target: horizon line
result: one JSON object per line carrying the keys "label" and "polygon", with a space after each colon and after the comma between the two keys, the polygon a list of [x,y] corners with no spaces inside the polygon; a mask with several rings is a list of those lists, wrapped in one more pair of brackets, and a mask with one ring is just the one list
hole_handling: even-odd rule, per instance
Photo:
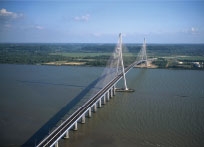
{"label": "horizon line", "polygon": [[[117,44],[117,42],[0,42],[0,44]],[[146,42],[146,44],[204,44],[204,42],[202,43],[181,43],[183,42],[179,43],[160,43]],[[143,42],[136,42],[138,43],[134,42],[126,42],[128,43],[123,42],[123,44],[143,44]]]}

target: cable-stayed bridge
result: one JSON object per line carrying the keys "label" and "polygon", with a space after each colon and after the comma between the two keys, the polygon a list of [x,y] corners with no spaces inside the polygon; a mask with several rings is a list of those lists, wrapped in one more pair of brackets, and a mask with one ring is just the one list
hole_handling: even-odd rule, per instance
{"label": "cable-stayed bridge", "polygon": [[[103,84],[101,83],[103,88],[102,88],[92,97],[84,104],[80,107],[69,117],[37,145],[37,147],[44,147],[53,146],[58,147],[58,143],[61,138],[69,138],[69,132],[71,129],[76,130],[78,129],[78,122],[80,122],[84,125],[86,117],[91,117],[92,111],[96,112],[97,108],[97,107],[101,108],[103,103],[104,104],[111,98],[114,96],[117,90],[122,91],[128,92],[132,92],[134,90],[132,90],[127,87],[126,78],[125,76],[135,65],[143,63],[147,66],[146,44],[144,39],[144,43],[142,48],[138,56],[136,61],[129,65],[128,67],[124,68],[123,58],[122,51],[123,48],[122,43],[122,36],[120,33],[118,43],[109,61],[108,66],[102,75]],[[116,84],[123,78],[124,83],[124,87],[119,89],[116,88]]]}

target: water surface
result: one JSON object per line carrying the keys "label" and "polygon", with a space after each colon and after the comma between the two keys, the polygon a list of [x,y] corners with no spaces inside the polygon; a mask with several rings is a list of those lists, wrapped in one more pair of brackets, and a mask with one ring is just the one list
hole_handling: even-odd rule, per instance
{"label": "water surface", "polygon": [[[135,89],[135,93],[117,93],[114,98],[95,113],[93,114],[91,119],[86,118],[86,124],[80,125],[78,131],[70,131],[70,139],[66,140],[60,140],[60,146],[71,146],[75,147],[86,146],[92,147],[99,146],[112,146],[165,147],[197,147],[204,146],[204,80],[203,71],[185,70],[140,69],[132,69],[127,75],[127,83],[129,88]],[[104,68],[96,67],[81,67],[59,66],[12,65],[0,65],[0,114],[1,118],[0,123],[0,146],[8,146],[10,145],[19,146],[26,143],[31,138],[37,142],[38,137],[33,134],[47,133],[53,122],[52,118],[62,116],[62,110],[69,110],[67,106],[72,107],[71,103],[79,106],[89,97],[91,92],[87,93],[90,89],[86,87],[92,86],[95,80],[99,77]],[[121,80],[117,86],[121,88],[123,84]]]}

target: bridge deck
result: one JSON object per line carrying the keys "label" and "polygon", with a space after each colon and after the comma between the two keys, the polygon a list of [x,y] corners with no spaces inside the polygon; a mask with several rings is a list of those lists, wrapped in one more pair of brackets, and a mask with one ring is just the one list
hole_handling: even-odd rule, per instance
{"label": "bridge deck", "polygon": [[[93,106],[106,92],[113,86],[122,78],[123,74],[122,73],[117,76],[111,81],[102,89],[94,96],[81,107],[78,109],[67,119],[59,126],[49,135],[36,146],[38,147],[51,146],[59,140],[66,132],[68,130],[74,125],[74,123],[78,121],[84,113],[85,114],[89,109],[89,108]],[[125,69],[125,73],[126,73],[138,62],[134,62]]]}

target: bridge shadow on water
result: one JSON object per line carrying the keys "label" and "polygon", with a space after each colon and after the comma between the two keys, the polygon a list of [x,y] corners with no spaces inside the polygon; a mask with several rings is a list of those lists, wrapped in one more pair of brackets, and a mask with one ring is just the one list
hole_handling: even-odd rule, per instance
{"label": "bridge shadow on water", "polygon": [[84,87],[86,86],[73,85],[62,83],[52,83],[48,82],[36,81],[28,81],[16,80],[17,82],[29,84],[34,84],[47,85],[61,86],[73,87],[77,87],[82,88],[80,87]]}
{"label": "bridge shadow on water", "polygon": [[90,90],[97,87],[95,87],[98,82],[103,79],[103,76],[102,76],[98,78],[91,83],[83,90],[74,98],[65,106],[59,111],[49,120],[36,132],[21,146],[26,147],[31,147],[35,146],[40,143],[41,140],[45,138],[48,134],[50,130],[50,128],[54,128],[60,120],[62,118],[72,109],[77,105],[79,101],[83,99],[86,94],[90,91],[92,91]]}

